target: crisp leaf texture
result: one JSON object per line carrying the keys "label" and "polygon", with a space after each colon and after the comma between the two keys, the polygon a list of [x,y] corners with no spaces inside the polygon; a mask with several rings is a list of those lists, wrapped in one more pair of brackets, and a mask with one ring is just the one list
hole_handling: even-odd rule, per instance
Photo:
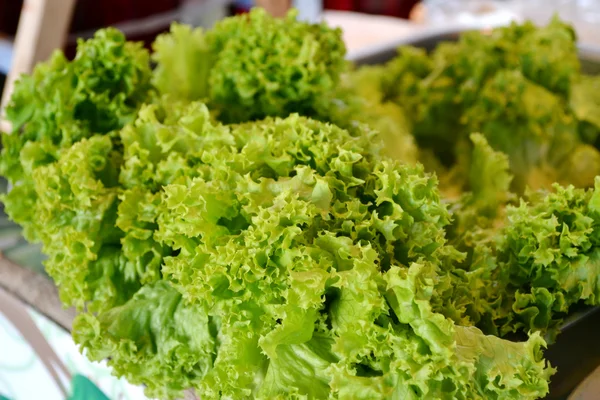
{"label": "crisp leaf texture", "polygon": [[566,315],[570,306],[580,301],[593,305],[599,302],[600,289],[598,255],[598,215],[592,200],[598,196],[597,192],[600,188],[600,180],[596,179],[596,189],[587,191],[571,187],[563,188],[555,185],[556,193],[551,193],[541,199],[532,199],[530,204],[523,202],[517,207],[509,208],[508,215],[509,223],[505,229],[500,249],[501,266],[508,275],[509,287],[516,288],[513,310],[520,324],[524,324],[526,329],[540,330],[556,326],[562,316]]}
{"label": "crisp leaf texture", "polygon": [[153,59],[157,64],[153,77],[155,86],[163,93],[171,95],[179,99],[193,101],[207,98],[209,94],[209,75],[215,61],[204,32],[201,28],[194,29],[190,26],[174,23],[171,27],[170,33],[159,35],[153,44]]}
{"label": "crisp leaf texture", "polygon": [[418,150],[414,138],[411,133],[411,126],[404,109],[397,104],[386,100],[386,70],[380,66],[365,66],[347,73],[343,75],[341,85],[333,93],[332,100],[326,103],[320,111],[318,117],[322,120],[330,122],[351,131],[365,129],[365,126],[378,132],[384,142],[383,153],[392,158],[408,163],[415,163],[418,157]]}
{"label": "crisp leaf texture", "polygon": [[123,34],[115,29],[107,29],[98,32],[93,39],[79,42],[77,53],[74,62],[68,62],[62,53],[56,52],[48,62],[38,65],[31,76],[22,76],[16,83],[14,93],[6,110],[7,119],[12,123],[13,134],[2,135],[2,156],[0,160],[0,173],[10,179],[15,188],[3,199],[7,211],[17,223],[23,225],[26,238],[37,241],[40,230],[36,196],[32,178],[36,169],[53,163],[76,142],[96,134],[106,134],[119,129],[128,122],[133,120],[139,107],[154,95],[150,84],[151,72],[148,53],[138,43],[126,42]]}
{"label": "crisp leaf texture", "polygon": [[[556,19],[543,29],[528,23],[493,30],[490,35],[469,32],[457,43],[443,44],[431,53],[406,47],[387,65],[351,69],[344,59],[345,51],[339,30],[297,21],[294,13],[278,20],[257,9],[246,15],[226,19],[207,31],[176,24],[155,42],[153,56],[112,28],[99,31],[93,39],[80,42],[76,58],[70,63],[60,52],[19,81],[7,113],[15,132],[4,136],[0,168],[13,187],[2,199],[11,218],[21,224],[29,240],[41,243],[48,257],[44,266],[58,285],[64,305],[77,307],[72,336],[91,360],[108,360],[115,374],[145,387],[149,397],[177,398],[188,388],[204,399],[532,399],[547,395],[553,368],[542,358],[547,339],[552,340],[565,316],[580,304],[597,305],[600,301],[600,184],[596,129],[594,79],[581,76],[572,29]],[[512,333],[522,334],[520,342],[506,339]],[[437,177],[426,170],[440,171],[442,192]]]}
{"label": "crisp leaf texture", "polygon": [[[477,328],[462,328],[432,308],[431,299],[442,273],[439,266],[461,256],[446,243],[444,230],[451,218],[437,192],[436,181],[419,167],[407,166],[380,156],[377,137],[367,132],[354,136],[338,127],[297,116],[225,127],[211,122],[209,112],[200,102],[178,107],[166,98],[141,109],[138,118],[119,132],[122,153],[117,164],[109,163],[115,150],[109,136],[96,135],[74,145],[54,163],[35,170],[35,186],[43,196],[46,228],[42,240],[50,256],[47,268],[61,288],[64,300],[88,311],[78,315],[72,334],[94,361],[108,357],[115,373],[147,387],[147,394],[162,398],[178,396],[184,388],[194,388],[204,398],[419,398],[423,396],[469,398],[539,397],[547,392],[550,371],[539,354],[544,342],[537,336],[521,344],[486,338]],[[491,358],[497,347],[515,357]],[[56,181],[42,181],[41,175],[56,176]],[[63,214],[51,213],[52,207],[61,207]]]}
{"label": "crisp leaf texture", "polygon": [[335,89],[341,74],[346,68],[345,49],[339,30],[332,29],[323,24],[313,25],[298,21],[294,10],[282,20],[270,17],[263,9],[255,8],[250,13],[226,19],[220,22],[211,30],[205,33],[199,28],[194,30],[182,25],[173,25],[170,33],[159,36],[154,46],[154,58],[158,63],[154,81],[162,93],[168,93],[185,100],[206,100],[222,121],[232,123],[261,119],[268,116],[285,116],[295,112],[315,117],[317,113],[330,98],[329,93]]}

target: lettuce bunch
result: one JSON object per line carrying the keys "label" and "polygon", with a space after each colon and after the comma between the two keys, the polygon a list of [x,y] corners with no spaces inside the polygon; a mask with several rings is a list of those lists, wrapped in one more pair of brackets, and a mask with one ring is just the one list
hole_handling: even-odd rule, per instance
{"label": "lettuce bunch", "polygon": [[261,9],[255,9],[249,15],[229,18],[218,23],[213,30],[205,32],[200,28],[193,29],[184,25],[174,25],[170,33],[158,37],[154,45],[153,59],[158,63],[154,81],[160,91],[188,101],[204,100],[223,122],[236,123],[260,119],[269,116],[286,116],[295,111],[308,116],[315,116],[328,95],[338,84],[341,72],[346,69],[345,50],[340,31],[331,29],[323,24],[313,25],[296,21],[296,13],[292,12],[282,20],[274,19]]}
{"label": "lettuce bunch", "polygon": [[480,134],[470,136],[474,147],[470,159],[469,184],[471,191],[463,193],[459,198],[450,202],[454,220],[446,230],[449,243],[465,254],[465,259],[456,265],[466,272],[453,278],[453,293],[447,297],[453,301],[453,308],[443,302],[437,309],[460,324],[478,326],[486,333],[501,336],[522,332],[543,332],[549,340],[553,341],[563,320],[573,309],[583,304],[594,306],[600,304],[600,271],[596,266],[597,239],[600,220],[598,201],[600,194],[600,178],[596,178],[595,186],[586,190],[571,185],[564,187],[556,184],[549,190],[531,191],[520,198],[509,191],[511,180],[508,157],[503,153],[495,152]]}
{"label": "lettuce bunch", "polygon": [[370,86],[377,90],[386,102],[402,108],[421,151],[421,160],[440,175],[445,189],[457,186],[459,191],[468,190],[467,167],[464,162],[472,148],[468,136],[475,132],[482,133],[493,149],[508,154],[512,176],[511,189],[520,195],[527,189],[549,189],[555,182],[583,187],[593,186],[595,176],[600,174],[600,152],[596,149],[599,121],[592,115],[598,115],[597,93],[594,89],[597,79],[583,75],[578,57],[575,34],[571,26],[555,18],[546,27],[537,27],[533,23],[517,24],[495,29],[488,34],[477,32],[465,32],[457,42],[442,43],[429,55],[422,49],[408,47],[400,49],[398,56],[379,69],[378,77],[364,81],[359,70],[348,78],[360,87]]}
{"label": "lettuce bunch", "polygon": [[[571,54],[572,34],[558,22],[542,31],[525,24],[497,31],[490,38],[470,34],[457,45],[444,46],[432,57],[417,49],[405,49],[391,64],[352,71],[345,61],[340,31],[296,21],[294,14],[280,21],[257,9],[248,15],[227,19],[208,32],[179,25],[157,39],[152,55],[114,29],[100,30],[93,39],[80,42],[76,58],[68,63],[60,53],[19,81],[7,114],[14,127],[12,134],[4,134],[0,168],[13,187],[2,199],[9,215],[23,227],[28,240],[42,243],[47,259],[45,267],[59,287],[62,301],[77,308],[72,335],[91,360],[107,359],[116,374],[145,387],[149,397],[174,398],[191,388],[203,399],[419,399],[424,398],[533,399],[545,396],[553,370],[543,358],[543,348],[573,305],[600,302],[598,251],[600,240],[600,180],[593,189],[556,186],[519,197],[521,187],[541,164],[563,174],[562,159],[548,143],[594,153],[595,120],[581,99],[590,95],[573,75],[579,66]],[[550,46],[555,35],[562,40],[559,55],[549,52],[544,62],[523,47],[518,54],[506,38],[533,46]],[[476,47],[484,58],[496,54],[475,70],[468,56]],[[440,194],[438,179],[416,160],[444,172],[444,197]],[[506,109],[499,111],[505,91],[515,94]],[[513,332],[529,333],[520,342],[502,338]],[[547,101],[548,110],[530,105],[531,98]],[[554,57],[571,61],[556,66]],[[585,178],[576,186],[590,186]]]}

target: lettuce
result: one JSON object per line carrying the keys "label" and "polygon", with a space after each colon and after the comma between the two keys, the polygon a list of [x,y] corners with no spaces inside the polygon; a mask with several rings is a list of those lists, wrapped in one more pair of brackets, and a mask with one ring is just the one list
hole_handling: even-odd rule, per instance
{"label": "lettuce", "polygon": [[[408,118],[413,106],[390,103],[405,90],[417,89],[434,63],[421,51],[406,51],[408,60],[393,62],[395,75],[378,78],[378,86],[367,87],[380,70],[347,71],[339,31],[295,21],[293,14],[280,21],[254,10],[250,15],[228,19],[207,32],[176,25],[155,43],[156,70],[151,71],[149,54],[112,29],[101,31],[90,41],[80,43],[77,57],[70,64],[60,54],[19,82],[9,113],[15,132],[3,136],[2,170],[14,187],[3,199],[12,218],[23,225],[29,240],[42,242],[48,272],[58,285],[63,304],[77,308],[72,336],[91,360],[107,359],[115,374],[145,387],[149,397],[174,398],[191,388],[203,399],[299,399],[540,398],[546,394],[553,370],[543,358],[544,339],[538,331],[519,343],[494,336],[518,329],[541,331],[554,326],[560,314],[579,301],[596,302],[596,273],[585,268],[595,255],[598,194],[594,191],[557,187],[555,193],[515,208],[510,190],[514,155],[496,152],[498,136],[488,130],[461,141],[469,157],[455,172],[462,180],[461,195],[449,202],[442,198],[436,177],[414,162],[417,152],[409,132],[421,123]],[[493,75],[546,88],[550,96],[564,96],[565,81],[559,71],[548,77],[533,61],[526,71],[493,74],[481,85],[500,85]],[[495,104],[493,92],[481,107]],[[576,271],[580,279],[570,281],[568,271]],[[413,74],[401,74],[402,68],[416,68]]]}
{"label": "lettuce", "polygon": [[236,123],[259,119],[269,116],[286,116],[293,112],[316,117],[319,105],[329,99],[329,92],[334,90],[339,81],[341,73],[346,69],[345,50],[340,31],[322,25],[313,25],[298,21],[294,10],[283,20],[271,18],[263,9],[252,9],[249,14],[225,19],[208,32],[174,24],[170,33],[158,37],[154,46],[154,58],[158,64],[154,82],[161,92],[186,100],[205,100],[223,122]]}
{"label": "lettuce", "polygon": [[[115,150],[109,136],[97,135],[71,146],[56,163],[37,169],[36,173],[57,176],[57,183],[36,181],[41,211],[60,207],[64,212],[44,221],[43,250],[49,254],[48,270],[58,283],[64,301],[81,309],[73,327],[73,336],[93,361],[109,357],[115,374],[146,386],[148,395],[164,398],[178,396],[185,388],[193,388],[204,398],[328,398],[362,398],[408,396],[460,397],[463,393],[484,398],[517,395],[534,398],[547,393],[549,370],[539,353],[544,341],[536,336],[520,344],[493,339],[491,347],[515,352],[516,364],[490,356],[494,350],[472,351],[471,344],[485,349],[488,341],[480,330],[458,326],[431,307],[431,297],[442,274],[439,266],[461,256],[446,243],[444,228],[450,223],[450,215],[440,200],[434,177],[424,174],[422,167],[401,164],[379,155],[379,140],[365,132],[357,137],[335,126],[296,116],[230,126],[210,122],[208,109],[198,102],[178,107],[167,98],[141,108],[138,119],[120,131],[119,174],[115,176],[108,161]],[[164,172],[171,165],[181,166],[176,173]],[[131,172],[141,166],[145,172]],[[163,160],[179,160],[173,165]]]}
{"label": "lettuce", "polygon": [[115,29],[107,29],[97,32],[93,39],[79,42],[77,54],[73,62],[68,62],[62,53],[56,52],[48,62],[38,65],[31,76],[23,76],[15,83],[15,90],[6,109],[6,118],[11,122],[13,134],[2,135],[3,146],[0,161],[0,173],[10,180],[15,189],[6,195],[3,200],[7,211],[15,221],[23,226],[26,239],[39,240],[38,235],[41,229],[36,213],[37,201],[33,181],[34,171],[41,167],[52,164],[59,159],[62,153],[79,141],[97,134],[107,134],[122,127],[134,119],[139,107],[153,96],[148,52],[138,43],[127,42],[123,34]]}
{"label": "lettuce", "polygon": [[348,130],[362,129],[366,126],[378,132],[384,141],[383,153],[392,158],[408,163],[415,163],[418,158],[418,150],[414,138],[411,133],[411,125],[402,108],[396,104],[386,100],[384,77],[386,76],[386,72],[382,66],[365,66],[342,75],[341,84],[332,95],[332,100],[326,103],[319,112],[319,119],[333,123]]}
{"label": "lettuce", "polygon": [[578,81],[573,84],[570,99],[570,106],[578,120],[579,124],[579,131],[580,135],[585,142],[595,145],[600,131],[600,117],[597,111],[600,106],[600,79],[596,76],[588,76],[584,75]]}
{"label": "lettuce", "polygon": [[180,391],[198,384],[211,367],[213,355],[217,346],[217,341],[212,332],[212,325],[206,310],[199,306],[191,306],[185,304],[180,293],[171,288],[168,283],[162,281],[142,287],[128,302],[97,315],[89,314],[79,314],[73,324],[73,339],[87,349],[89,358],[96,359],[110,358],[109,364],[118,375],[125,376],[131,383],[143,383],[151,381],[162,381],[162,387],[152,386],[152,391],[147,393],[158,398],[165,398],[173,391]]}
{"label": "lettuce", "polygon": [[[470,272],[452,278],[453,292],[440,297],[449,297],[454,303],[478,305],[458,310],[445,303],[438,304],[436,308],[459,323],[476,325],[489,333],[501,336],[518,331],[546,333],[548,339],[553,341],[563,320],[573,308],[581,304],[596,305],[600,303],[597,265],[598,193],[600,182],[597,178],[595,188],[587,190],[555,184],[552,191],[531,192],[518,200],[507,191],[510,178],[506,156],[500,153],[488,153],[484,164],[477,162],[478,152],[490,147],[479,136],[473,136],[475,143],[472,165],[478,169],[471,171],[471,181],[492,175],[497,178],[480,182],[483,186],[472,186],[473,192],[468,192],[452,205],[455,219],[448,231],[449,241],[468,256],[461,267]],[[494,286],[484,287],[478,284],[481,280],[494,282]],[[486,170],[496,165],[495,174],[487,174]]]}
{"label": "lettuce", "polygon": [[512,307],[518,326],[522,325],[529,330],[542,330],[556,327],[568,312],[570,307],[580,302],[595,305],[600,302],[600,293],[597,240],[598,220],[597,204],[593,201],[598,197],[600,182],[597,178],[595,189],[586,191],[570,186],[566,188],[555,186],[555,191],[540,198],[533,198],[527,203],[523,201],[519,206],[509,208],[507,212],[508,224],[503,233],[503,238],[499,248],[499,260],[509,282],[508,287],[515,292],[515,301]]}
{"label": "lettuce", "polygon": [[[592,115],[596,113],[592,79],[582,76],[576,45],[576,37],[572,28],[554,18],[546,27],[537,28],[531,23],[498,28],[487,34],[476,32],[464,33],[456,43],[441,43],[429,56],[421,49],[401,48],[398,56],[383,67],[385,100],[398,105],[404,109],[419,147],[421,160],[442,176],[442,183],[449,179],[450,192],[455,184],[466,186],[466,176],[457,184],[454,168],[459,168],[473,149],[468,136],[477,131],[486,138],[492,149],[508,155],[512,175],[511,190],[522,195],[526,189],[548,189],[555,182],[586,187],[593,186],[595,176],[600,174],[600,154],[596,148],[587,144],[595,142],[597,128]],[[370,78],[373,86],[381,85],[379,81]]]}

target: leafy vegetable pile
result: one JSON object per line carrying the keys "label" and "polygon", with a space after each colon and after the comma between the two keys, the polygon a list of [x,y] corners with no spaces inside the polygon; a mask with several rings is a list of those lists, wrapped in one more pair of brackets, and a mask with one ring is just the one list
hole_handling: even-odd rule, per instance
{"label": "leafy vegetable pile", "polygon": [[597,140],[600,129],[598,92],[594,90],[600,79],[581,75],[574,30],[555,18],[548,26],[539,28],[530,23],[496,29],[489,35],[473,32],[463,33],[458,42],[442,43],[430,54],[419,48],[403,47],[398,57],[383,66],[367,67],[350,76],[350,83],[360,92],[368,92],[375,102],[402,106],[409,121],[410,130],[418,142],[422,161],[442,175],[444,186],[454,186],[460,191],[470,190],[467,179],[468,165],[465,161],[472,147],[468,136],[474,132],[481,132],[493,148],[508,155],[513,176],[512,189],[521,195],[527,186],[532,189],[548,188],[556,182],[584,187],[593,185],[595,176],[600,175],[600,157]]}
{"label": "leafy vegetable pile", "polygon": [[[496,29],[489,35],[474,32],[464,33],[457,42],[443,43],[430,54],[421,49],[408,47],[400,49],[399,56],[385,65],[364,67],[346,75],[345,84],[374,104],[398,106],[403,112],[405,130],[410,131],[419,145],[419,160],[440,177],[442,195],[448,200],[454,219],[445,236],[452,245],[467,256],[459,265],[471,275],[461,279],[469,284],[461,303],[470,306],[458,313],[439,310],[461,325],[475,324],[487,333],[501,336],[519,331],[542,331],[553,339],[561,322],[573,305],[583,302],[592,305],[600,304],[600,278],[596,260],[598,217],[595,190],[599,190],[600,158],[598,138],[600,123],[593,115],[600,115],[597,91],[600,78],[581,74],[573,29],[555,18],[548,26],[539,28],[530,23]],[[459,296],[452,294],[449,298],[456,303]],[[480,289],[478,281],[489,282]],[[556,182],[573,185],[561,187]]]}
{"label": "leafy vegetable pile", "polygon": [[[594,145],[599,129],[591,87],[598,79],[580,75],[572,31],[557,21],[542,29],[527,25],[498,29],[489,37],[471,33],[456,44],[443,45],[431,55],[407,47],[390,64],[353,70],[345,61],[340,31],[296,21],[294,13],[279,21],[256,9],[248,15],[227,19],[208,32],[179,25],[157,39],[152,55],[114,29],[100,30],[93,39],[80,42],[76,58],[70,63],[59,53],[19,81],[7,112],[14,132],[4,135],[0,169],[13,186],[2,199],[11,218],[23,226],[27,239],[43,243],[47,270],[58,285],[63,303],[78,307],[72,335],[92,360],[108,359],[116,374],[147,387],[147,395],[171,399],[190,387],[204,399],[287,398],[325,399],[538,398],[546,395],[552,371],[541,352],[573,305],[600,302],[600,180],[592,187],[598,153]],[[516,331],[530,334],[521,342],[501,337]],[[579,188],[545,184],[572,180]],[[523,192],[534,183],[548,190]]]}

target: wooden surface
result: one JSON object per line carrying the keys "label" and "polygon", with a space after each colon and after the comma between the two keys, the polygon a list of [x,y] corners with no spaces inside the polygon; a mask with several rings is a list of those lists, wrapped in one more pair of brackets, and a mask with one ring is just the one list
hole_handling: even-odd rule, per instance
{"label": "wooden surface", "polygon": [[574,393],[569,396],[569,400],[596,400],[600,398],[600,366],[594,372],[587,377],[575,391]]}
{"label": "wooden surface", "polygon": [[48,277],[20,266],[0,255],[0,290],[12,295],[42,314],[60,326],[70,331],[75,313],[74,309],[64,309],[58,295],[58,291],[54,284]]}

